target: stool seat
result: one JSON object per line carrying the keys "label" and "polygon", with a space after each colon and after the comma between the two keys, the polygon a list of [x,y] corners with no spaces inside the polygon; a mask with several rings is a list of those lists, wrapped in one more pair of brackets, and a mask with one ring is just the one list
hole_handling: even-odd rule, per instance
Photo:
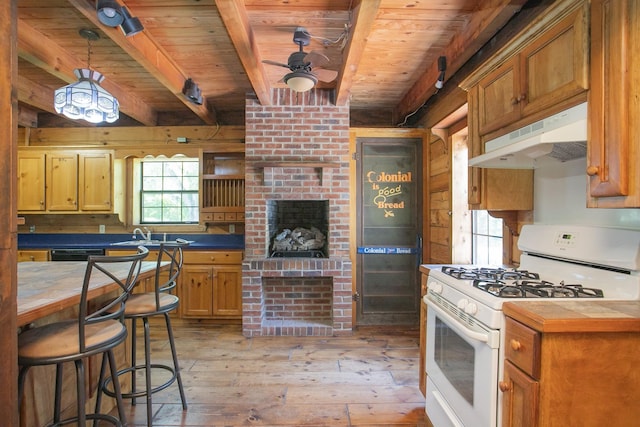
{"label": "stool seat", "polygon": [[68,361],[102,352],[106,346],[116,345],[124,341],[127,335],[126,327],[119,320],[109,320],[99,323],[85,325],[85,350],[81,352],[78,332],[79,326],[77,320],[51,324],[26,331],[18,336],[18,342],[19,348],[18,355],[22,362],[37,366],[41,360],[48,364],[54,363],[58,360]]}
{"label": "stool seat", "polygon": [[172,294],[162,293],[158,295],[159,299],[159,304],[157,304],[155,293],[144,293],[142,294],[134,294],[130,296],[125,305],[125,317],[141,316],[148,316],[154,314],[159,314],[163,312],[170,312],[177,308],[179,302],[179,298]]}

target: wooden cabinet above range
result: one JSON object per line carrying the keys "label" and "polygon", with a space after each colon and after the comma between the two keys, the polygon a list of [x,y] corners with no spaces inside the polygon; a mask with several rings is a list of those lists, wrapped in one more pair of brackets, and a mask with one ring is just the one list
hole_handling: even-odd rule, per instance
{"label": "wooden cabinet above range", "polygon": [[109,150],[87,150],[81,151],[59,150],[43,150],[18,149],[18,174],[17,179],[18,211],[22,213],[63,213],[86,212],[113,212],[112,169],[113,153]]}
{"label": "wooden cabinet above range", "polygon": [[[485,143],[545,117],[586,101],[589,84],[589,9],[587,1],[562,0],[554,3],[542,14],[495,55],[466,78],[460,85],[468,94],[469,158],[485,154]],[[483,169],[472,167],[469,171],[469,204],[471,209],[504,210],[533,210],[533,170]]]}

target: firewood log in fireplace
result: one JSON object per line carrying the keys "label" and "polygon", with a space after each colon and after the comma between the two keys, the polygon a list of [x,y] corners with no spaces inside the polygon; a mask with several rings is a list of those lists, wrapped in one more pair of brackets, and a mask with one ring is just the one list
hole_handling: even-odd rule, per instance
{"label": "firewood log in fireplace", "polygon": [[285,229],[276,235],[273,242],[272,251],[304,251],[317,249],[321,249],[325,246],[326,237],[320,230],[314,227],[309,228],[297,227],[293,230]]}

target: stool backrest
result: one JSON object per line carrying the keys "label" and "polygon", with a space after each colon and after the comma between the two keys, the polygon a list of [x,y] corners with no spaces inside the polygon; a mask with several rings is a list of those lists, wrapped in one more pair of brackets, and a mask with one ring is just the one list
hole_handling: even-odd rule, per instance
{"label": "stool backrest", "polygon": [[[136,283],[141,269],[143,259],[150,253],[146,247],[140,246],[136,254],[111,256],[105,255],[89,256],[82,287],[79,309],[79,334],[81,351],[85,351],[85,335],[84,330],[86,325],[101,322],[112,319],[118,319],[123,320],[124,304]],[[90,305],[88,295],[91,288],[91,281],[101,276],[105,277],[118,286],[115,297],[104,305],[98,306]]]}
{"label": "stool backrest", "polygon": [[[182,269],[183,263],[183,249],[189,246],[189,242],[183,239],[176,239],[176,241],[166,242],[161,243],[158,254],[155,281],[155,285],[156,309],[160,309],[160,293],[169,292],[176,287],[178,278]],[[169,267],[165,270],[162,269],[162,264],[169,261]]]}

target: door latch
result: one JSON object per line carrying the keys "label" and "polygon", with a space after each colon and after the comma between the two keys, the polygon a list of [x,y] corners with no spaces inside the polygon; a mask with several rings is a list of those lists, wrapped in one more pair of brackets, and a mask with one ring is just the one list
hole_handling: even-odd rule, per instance
{"label": "door latch", "polygon": [[357,292],[352,295],[352,300],[357,302],[360,301],[360,294]]}

